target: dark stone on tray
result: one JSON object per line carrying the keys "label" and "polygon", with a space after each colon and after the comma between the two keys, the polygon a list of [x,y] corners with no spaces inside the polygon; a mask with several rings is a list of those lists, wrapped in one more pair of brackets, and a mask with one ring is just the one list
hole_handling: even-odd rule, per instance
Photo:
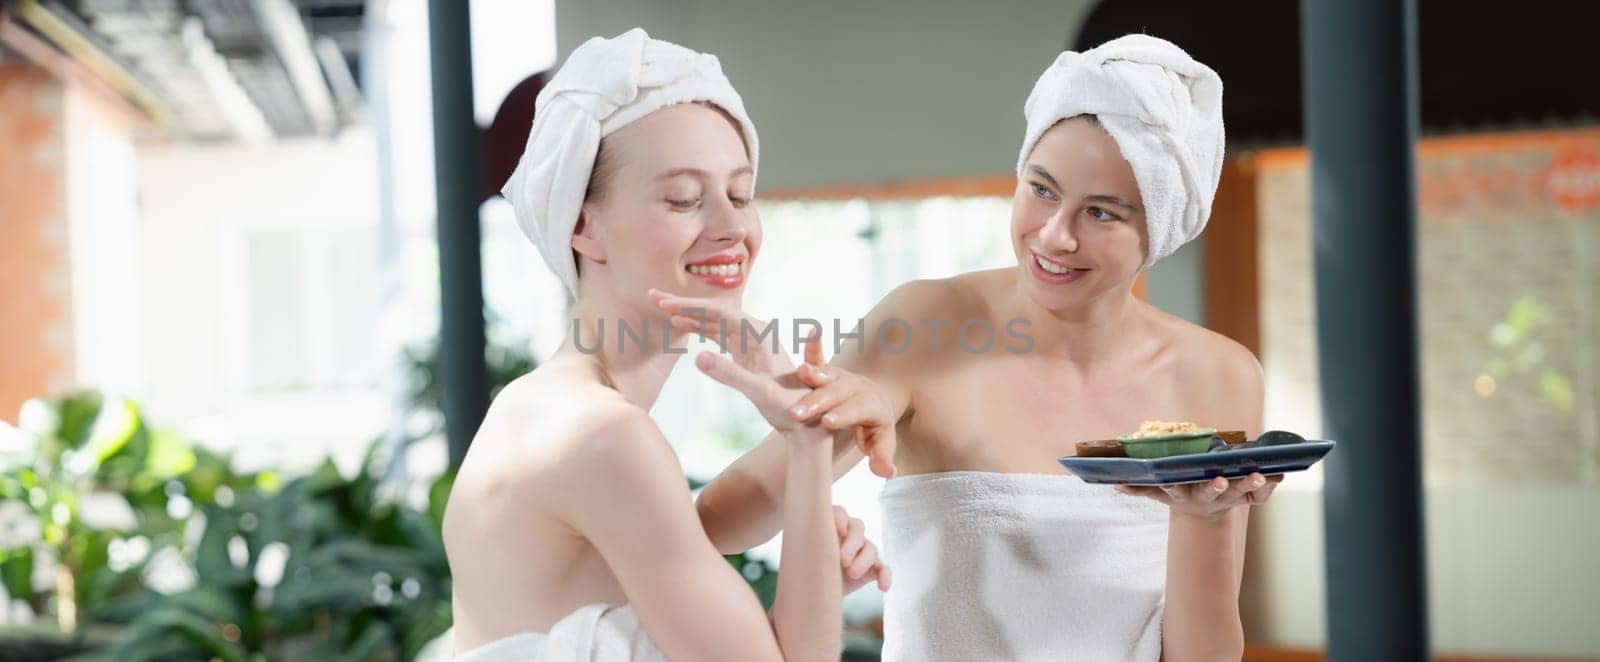
{"label": "dark stone on tray", "polygon": [[1300,435],[1290,432],[1278,430],[1274,430],[1263,433],[1258,439],[1251,443],[1260,446],[1274,446],[1290,444],[1304,443],[1306,439]]}

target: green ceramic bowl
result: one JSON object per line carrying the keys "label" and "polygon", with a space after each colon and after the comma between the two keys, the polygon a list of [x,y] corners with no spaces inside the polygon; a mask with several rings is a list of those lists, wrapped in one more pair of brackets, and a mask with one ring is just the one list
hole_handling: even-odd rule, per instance
{"label": "green ceramic bowl", "polygon": [[1191,432],[1187,432],[1156,436],[1140,437],[1122,436],[1118,438],[1130,458],[1150,459],[1207,452],[1212,436],[1217,432],[1213,429],[1203,429]]}

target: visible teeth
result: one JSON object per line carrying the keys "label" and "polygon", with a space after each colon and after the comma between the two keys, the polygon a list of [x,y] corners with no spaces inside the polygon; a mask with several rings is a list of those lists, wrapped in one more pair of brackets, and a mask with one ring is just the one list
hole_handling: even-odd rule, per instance
{"label": "visible teeth", "polygon": [[1053,274],[1064,274],[1069,273],[1073,269],[1058,265],[1036,256],[1036,261],[1043,270]]}
{"label": "visible teeth", "polygon": [[739,274],[743,263],[732,263],[734,264],[710,265],[692,265],[687,268],[692,274],[704,276],[727,277],[733,276]]}

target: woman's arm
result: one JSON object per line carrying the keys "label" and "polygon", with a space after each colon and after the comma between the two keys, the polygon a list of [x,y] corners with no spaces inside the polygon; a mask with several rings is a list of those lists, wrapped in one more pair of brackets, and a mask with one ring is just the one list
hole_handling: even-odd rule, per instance
{"label": "woman's arm", "polygon": [[[1282,476],[1253,475],[1229,481],[1218,477],[1207,483],[1159,487],[1118,487],[1119,491],[1154,498],[1170,505],[1166,583],[1162,630],[1162,659],[1168,662],[1237,660],[1243,655],[1244,641],[1239,604],[1249,506],[1265,501]],[[1262,378],[1259,365],[1241,346],[1222,370],[1217,393],[1226,394],[1227,400],[1205,408],[1217,413],[1216,421],[1232,429],[1245,429],[1252,437],[1260,433],[1263,398]]]}
{"label": "woman's arm", "polygon": [[566,476],[557,514],[600,551],[654,643],[671,659],[708,660],[833,660],[839,659],[842,594],[836,526],[830,498],[829,435],[811,428],[786,436],[787,489],[783,522],[787,529],[777,595],[769,620],[752,590],[707,540],[692,506],[679,463],[653,422],[640,412],[622,412],[600,423]]}
{"label": "woman's arm", "polygon": [[790,533],[784,537],[781,550],[782,570],[778,575],[777,594],[771,612],[773,628],[786,659],[838,659],[842,648],[842,578],[839,557],[839,546],[832,508],[831,434],[826,431],[809,428],[796,433],[787,433],[781,441],[787,446],[786,469],[782,524]]}
{"label": "woman's arm", "polygon": [[[746,453],[725,469],[703,488],[695,502],[698,515],[707,536],[722,554],[735,554],[756,547],[772,539],[783,527],[782,503],[786,487],[787,453],[782,435],[775,432],[769,434],[756,448]],[[863,456],[848,438],[840,436],[832,446],[832,473],[835,480],[851,469]]]}
{"label": "woman's arm", "polygon": [[[1240,585],[1238,571],[1243,559],[1236,541],[1243,535],[1248,508],[1234,506],[1217,516],[1198,516],[1173,510],[1169,520],[1168,563],[1162,637],[1162,659],[1168,662],[1238,660],[1243,655],[1244,641],[1238,598]],[[1235,494],[1251,484],[1249,478],[1238,480],[1224,489]]]}
{"label": "woman's arm", "polygon": [[[865,342],[859,350],[853,343],[843,343],[830,368],[815,370],[803,365],[795,372],[807,381],[793,389],[793,405],[814,406],[812,411],[789,415],[792,419],[812,421],[829,430],[846,431],[835,436],[831,457],[833,476],[836,481],[866,457],[863,447],[872,453],[873,472],[886,477],[893,473],[894,424],[909,407],[910,395],[900,374],[906,364],[905,356],[892,357],[876,351],[876,343]],[[737,553],[767,542],[781,529],[787,458],[784,442],[776,431],[721,472],[700,494],[696,505],[707,535],[722,553]],[[655,296],[660,308],[674,315],[674,324],[685,331],[728,329],[738,331],[743,323],[763,323],[708,300]],[[886,319],[906,316],[940,296],[935,287],[921,281],[903,285],[884,298],[867,317],[862,329],[874,329]],[[873,389],[883,394],[886,404],[874,412],[838,412],[842,416],[830,422],[816,417],[829,406],[862,394],[863,389]],[[882,434],[864,440],[847,431],[864,428],[882,429]],[[747,349],[749,344],[725,338],[711,338],[727,348]],[[788,370],[787,358],[782,358],[781,364],[757,370],[771,372]]]}

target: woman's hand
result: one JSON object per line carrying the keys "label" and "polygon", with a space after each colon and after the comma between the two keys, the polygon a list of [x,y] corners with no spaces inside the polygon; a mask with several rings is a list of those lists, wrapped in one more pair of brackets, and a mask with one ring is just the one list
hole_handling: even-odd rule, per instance
{"label": "woman's hand", "polygon": [[[869,379],[834,366],[825,365],[818,331],[805,344],[805,361],[797,370],[781,347],[781,338],[763,322],[719,301],[675,296],[653,289],[648,294],[658,307],[671,315],[668,323],[681,332],[694,333],[717,343],[727,356],[706,352],[696,356],[696,366],[713,378],[740,391],[755,405],[778,433],[792,432],[803,424],[814,424],[837,434],[849,434],[868,459],[872,472],[886,478],[894,476],[894,410],[887,396]],[[747,327],[755,337],[744,333]]]}
{"label": "woman's hand", "polygon": [[869,583],[875,582],[881,591],[888,591],[891,581],[891,571],[879,558],[876,546],[864,536],[864,522],[857,518],[850,517],[843,507],[835,505],[833,511],[840,542],[840,556],[843,575],[843,594],[848,595]]}
{"label": "woman's hand", "polygon": [[[766,323],[718,301],[674,296],[651,288],[649,295],[659,308],[670,314],[669,324],[680,332],[697,334],[718,344],[726,355],[703,351],[695,357],[695,366],[712,378],[738,391],[753,403],[777,432],[785,433],[797,430],[803,424],[784,413],[788,406],[812,390],[798,378],[787,353],[763,348],[763,342],[746,342],[741,331],[741,321],[751,324],[758,329],[765,329]],[[814,344],[819,340],[814,336],[807,342]],[[814,350],[820,356],[820,345]],[[808,354],[813,351],[808,345]]]}
{"label": "woman's hand", "polygon": [[1238,505],[1259,505],[1267,501],[1275,488],[1283,479],[1283,475],[1264,476],[1259,473],[1253,473],[1248,476],[1231,480],[1216,476],[1208,482],[1186,484],[1155,486],[1140,486],[1118,485],[1115,490],[1125,494],[1150,498],[1168,505],[1176,513],[1203,519],[1220,519]]}
{"label": "woman's hand", "polygon": [[803,382],[815,389],[790,407],[789,415],[797,420],[807,422],[817,421],[829,431],[853,433],[855,443],[868,460],[871,471],[880,477],[891,478],[896,474],[893,462],[896,441],[894,406],[884,391],[869,379],[838,367],[821,365],[820,356],[814,362],[809,353],[812,346],[808,346],[807,362],[799,367],[797,374]]}

